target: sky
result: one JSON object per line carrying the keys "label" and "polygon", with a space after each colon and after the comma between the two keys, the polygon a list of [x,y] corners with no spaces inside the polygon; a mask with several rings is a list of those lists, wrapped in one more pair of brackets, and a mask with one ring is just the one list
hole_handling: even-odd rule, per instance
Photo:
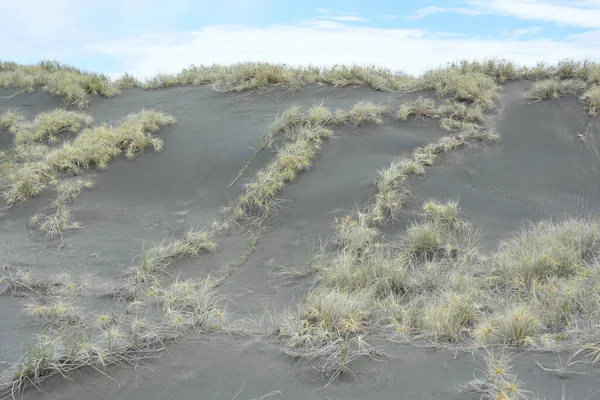
{"label": "sky", "polygon": [[454,60],[508,59],[520,65],[533,65],[541,60],[551,64],[565,58],[600,60],[600,0],[328,0],[114,0],[92,1],[68,0],[0,0],[0,59],[28,63],[51,59],[92,71],[103,72],[115,77],[126,71],[142,78],[161,72],[174,73],[192,64],[228,64],[247,61],[259,61],[300,65],[330,66],[336,64],[378,65],[416,75]]}

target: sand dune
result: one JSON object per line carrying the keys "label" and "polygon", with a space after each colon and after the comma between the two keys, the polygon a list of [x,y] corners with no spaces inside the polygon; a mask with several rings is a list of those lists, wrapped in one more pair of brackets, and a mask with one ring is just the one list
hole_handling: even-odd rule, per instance
{"label": "sand dune", "polygon": [[[338,223],[348,216],[384,235],[359,251],[358,263],[367,263],[364,253],[388,246],[400,255],[407,251],[406,230],[423,219],[422,203],[428,199],[458,200],[461,219],[482,230],[474,280],[493,268],[496,249],[530,221],[596,218],[600,203],[599,123],[575,95],[532,103],[525,96],[535,83],[530,78],[501,81],[494,106],[484,111],[485,122],[477,122],[471,136],[464,136],[468,120],[448,116],[463,127],[449,133],[440,127],[440,117],[396,119],[397,108],[425,96],[440,105],[453,101],[473,107],[480,100],[449,100],[431,87],[380,91],[355,83],[342,88],[309,82],[297,88],[272,84],[259,90],[221,93],[208,86],[178,85],[158,90],[126,88],[112,98],[91,96],[83,111],[94,118],[94,127],[106,123],[116,128],[139,110],[157,110],[177,120],[151,134],[165,142],[158,153],[148,149],[124,157],[125,149],[101,171],[95,163],[76,171],[95,185],[66,207],[78,229],[63,229],[50,239],[29,220],[36,215],[51,215],[57,192],[53,179],[69,181],[72,170],[55,167],[40,193],[6,209],[0,220],[0,263],[5,266],[0,297],[0,341],[5,380],[11,381],[15,366],[23,365],[23,340],[36,344],[35,333],[51,334],[67,325],[99,335],[90,342],[99,349],[116,328],[116,349],[129,355],[106,367],[97,358],[67,372],[68,381],[58,373],[22,394],[26,398],[128,398],[229,399],[233,398],[330,399],[478,399],[482,393],[461,393],[456,388],[476,376],[485,376],[483,347],[512,353],[515,374],[529,394],[508,391],[515,399],[530,396],[583,399],[600,398],[596,365],[588,363],[582,352],[565,370],[566,380],[536,365],[555,369],[586,343],[599,339],[597,317],[577,315],[570,326],[544,324],[519,341],[496,347],[478,342],[473,331],[492,318],[484,305],[476,310],[474,320],[464,321],[455,337],[445,331],[432,336],[421,327],[402,337],[385,329],[393,325],[365,317],[363,325],[345,333],[344,341],[357,335],[387,355],[366,354],[347,365],[340,361],[340,378],[329,381],[332,370],[326,370],[318,358],[309,363],[304,348],[290,349],[283,319],[294,314],[312,290],[345,291],[339,282],[327,279],[328,257],[343,256]],[[446,137],[457,141],[433,152],[433,162],[418,161],[425,173],[412,173],[394,181],[395,190],[411,190],[383,221],[376,218],[374,200],[383,189],[377,173],[402,156],[409,158]],[[267,169],[289,144],[309,145],[308,164],[298,168],[296,158],[280,159],[275,167],[295,172],[269,200],[270,213],[263,215],[237,201],[248,192],[248,184]],[[63,105],[60,98],[42,90],[15,94],[15,88],[0,88],[0,114],[17,109],[27,121]],[[296,104],[307,110],[320,103],[334,115],[314,124],[302,122],[278,133],[272,147],[258,151],[249,163],[257,142],[277,116]],[[115,319],[97,332],[80,321],[51,320],[32,310],[57,301],[74,302],[80,315],[94,321],[106,314]],[[1,188],[9,191],[26,162],[19,161],[12,133],[0,130],[0,150],[5,152]],[[139,352],[126,341],[139,312],[151,323],[172,324]],[[213,283],[217,301],[191,310],[186,288],[168,286],[189,279]],[[382,114],[354,124],[351,108],[361,102],[388,107]],[[159,242],[165,246],[156,270],[144,269],[142,249]],[[458,262],[440,248],[419,255],[454,266]],[[40,160],[47,160],[52,151],[78,136],[58,134],[58,143],[39,142],[50,147]],[[194,242],[185,234],[205,231],[216,248]],[[63,341],[53,351],[55,373],[65,361]],[[574,268],[594,262],[596,242]],[[407,286],[393,294],[399,306],[413,292]],[[20,394],[22,383],[4,386],[3,395]],[[490,382],[486,398],[502,398]],[[330,131],[323,138],[309,135],[321,127]],[[576,322],[587,325],[585,332],[572,332]],[[499,300],[511,298],[508,292],[494,291]],[[180,329],[176,318],[194,318]],[[30,290],[37,281],[47,283],[43,290]],[[288,356],[294,350],[305,356],[297,360]],[[135,278],[135,267],[149,275]],[[335,117],[336,110],[345,110],[345,117]],[[129,297],[114,296],[126,289]],[[487,140],[496,132],[501,140]],[[440,286],[431,297],[447,288]]]}

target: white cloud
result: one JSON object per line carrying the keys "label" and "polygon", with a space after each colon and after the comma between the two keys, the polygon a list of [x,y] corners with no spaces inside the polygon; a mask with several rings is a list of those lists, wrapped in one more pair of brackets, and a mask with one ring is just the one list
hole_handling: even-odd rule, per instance
{"label": "white cloud", "polygon": [[418,74],[429,68],[459,59],[506,58],[522,65],[532,65],[542,60],[553,63],[566,57],[581,59],[588,57],[600,58],[600,47],[591,43],[573,40],[559,41],[547,39],[518,40],[506,39],[479,39],[430,35],[421,30],[401,29],[386,29],[343,25],[332,21],[320,21],[335,24],[324,27],[318,25],[300,26],[277,25],[264,28],[236,26],[210,26],[191,33],[141,37],[108,41],[86,45],[82,50],[91,53],[104,55],[117,60],[120,70],[107,72],[119,73],[125,70],[143,77],[151,76],[159,72],[175,72],[191,64],[233,63],[244,61],[259,61],[285,63],[293,65],[376,64],[414,74]]}
{"label": "white cloud", "polygon": [[441,13],[457,13],[470,16],[475,16],[480,15],[485,13],[484,11],[471,8],[464,8],[458,7],[448,8],[444,8],[436,6],[427,6],[429,7],[420,8],[414,11],[413,15],[409,19],[415,20],[424,18],[430,15]]}
{"label": "white cloud", "polygon": [[465,4],[470,6],[469,8],[463,7],[443,8],[445,7],[432,6],[421,8],[415,11],[409,19],[421,19],[433,14],[444,13],[457,13],[465,15],[474,16],[485,14],[499,14],[527,20],[536,20],[586,28],[600,28],[600,0],[583,0],[577,1],[567,0],[464,0]]}
{"label": "white cloud", "polygon": [[516,29],[509,31],[504,32],[503,35],[504,36],[510,37],[512,39],[517,39],[523,36],[534,35],[540,34],[543,30],[542,27],[538,26],[533,26],[529,27],[520,29]]}
{"label": "white cloud", "polygon": [[340,16],[329,16],[321,17],[319,18],[327,19],[335,21],[357,22],[366,22],[369,20],[367,19],[353,15],[342,15]]}
{"label": "white cloud", "polygon": [[510,16],[522,19],[543,21],[586,28],[600,28],[600,1],[595,0],[579,1],[580,2],[572,1],[524,0],[470,0],[466,1],[480,11]]}

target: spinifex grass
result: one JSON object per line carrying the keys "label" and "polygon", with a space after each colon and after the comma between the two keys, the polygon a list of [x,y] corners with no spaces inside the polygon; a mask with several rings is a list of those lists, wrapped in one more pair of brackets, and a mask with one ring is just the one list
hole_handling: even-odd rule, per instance
{"label": "spinifex grass", "polygon": [[135,309],[111,311],[96,315],[77,309],[68,303],[56,302],[48,305],[32,304],[25,309],[29,314],[49,323],[50,327],[38,336],[35,344],[26,343],[24,355],[14,364],[0,372],[0,398],[16,397],[29,387],[38,385],[43,380],[53,375],[60,374],[64,376],[69,372],[81,368],[90,367],[104,374],[103,369],[111,365],[136,365],[139,360],[162,352],[166,341],[175,340],[192,328],[197,334],[222,326],[224,319],[224,310],[219,306],[223,299],[217,294],[208,280],[176,282],[156,292]]}
{"label": "spinifex grass", "polygon": [[168,267],[177,260],[185,256],[197,256],[203,253],[215,251],[216,245],[208,233],[201,231],[189,231],[183,240],[165,241],[161,242],[145,247],[135,260],[135,264],[122,286],[117,292],[117,296],[129,301],[133,301],[148,295],[148,291],[160,288],[163,283],[163,279],[168,273]]}
{"label": "spinifex grass", "polygon": [[44,61],[34,65],[23,65],[4,63],[5,67],[0,70],[0,87],[10,87],[24,91],[31,91],[38,88],[43,87],[50,93],[61,98],[66,106],[84,107],[88,104],[90,95],[108,97],[113,97],[119,93],[115,84],[105,75],[87,72],[53,61]]}
{"label": "spinifex grass", "polygon": [[[280,140],[281,146],[275,157],[266,167],[259,171],[251,181],[246,184],[244,192],[235,203],[225,209],[225,214],[229,217],[235,219],[254,214],[263,217],[271,215],[276,211],[277,203],[276,194],[284,188],[286,184],[294,181],[298,173],[308,169],[321,148],[323,140],[332,133],[330,128],[342,125],[358,126],[367,123],[383,124],[383,117],[387,111],[387,107],[367,102],[360,102],[346,110],[339,110],[334,114],[321,104],[313,106],[305,112],[298,106],[293,106],[280,113],[259,140],[254,155],[263,149],[272,147]],[[238,179],[249,164],[251,159],[238,175]]]}
{"label": "spinifex grass", "polygon": [[145,110],[132,114],[123,119],[120,125],[116,126],[105,124],[91,128],[87,128],[71,141],[67,141],[55,148],[42,152],[38,158],[21,162],[16,162],[8,177],[8,186],[3,193],[3,198],[7,206],[11,207],[38,195],[46,188],[48,184],[56,180],[61,174],[76,175],[82,170],[86,170],[92,168],[105,169],[111,161],[123,153],[128,158],[132,158],[138,153],[143,153],[148,146],[152,146],[155,151],[161,151],[163,144],[163,140],[153,135],[158,130],[175,122],[174,118],[161,112]]}
{"label": "spinifex grass", "polygon": [[83,129],[92,126],[93,120],[91,116],[75,111],[69,111],[62,109],[56,109],[51,111],[39,113],[32,122],[18,124],[15,130],[15,144],[20,145],[40,142],[47,138],[51,144],[57,142],[56,134],[63,132],[77,133]]}

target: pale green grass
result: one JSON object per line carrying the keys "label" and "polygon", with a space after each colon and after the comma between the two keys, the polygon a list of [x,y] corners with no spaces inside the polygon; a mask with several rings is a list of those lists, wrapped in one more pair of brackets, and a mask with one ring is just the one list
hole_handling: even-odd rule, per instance
{"label": "pale green grass", "polygon": [[163,278],[168,275],[168,270],[171,265],[179,259],[187,256],[196,257],[201,254],[215,251],[216,245],[209,233],[204,231],[200,231],[190,230],[183,239],[168,241],[162,241],[148,246],[144,246],[141,253],[133,260],[135,264],[123,284],[117,291],[117,295],[122,298],[129,301],[134,301],[144,297],[148,297],[150,292],[155,292],[156,288],[160,288]]}
{"label": "pale green grass", "polygon": [[427,218],[435,222],[442,222],[451,225],[457,224],[461,221],[460,216],[460,209],[457,201],[452,201],[442,202],[438,200],[429,200],[423,203],[422,209]]}
{"label": "pale green grass", "polygon": [[336,125],[344,125],[359,126],[368,123],[383,124],[383,117],[388,110],[387,106],[375,104],[371,102],[363,101],[353,106],[347,110],[338,110],[335,114],[333,120]]}
{"label": "pale green grass", "polygon": [[434,89],[438,97],[442,99],[470,104],[481,107],[483,109],[489,109],[493,107],[498,97],[499,88],[494,79],[483,73],[478,71],[464,73],[458,70],[450,69],[440,69],[430,71],[424,74],[421,80],[424,89]]}
{"label": "pale green grass", "polygon": [[156,292],[154,296],[146,299],[135,308],[130,307],[125,310],[111,310],[97,315],[91,314],[67,301],[58,301],[47,304],[30,303],[25,308],[26,313],[45,322],[48,327],[39,334],[35,343],[26,342],[24,355],[15,363],[3,369],[0,375],[0,398],[20,396],[26,388],[39,385],[42,380],[54,375],[63,375],[81,368],[92,368],[107,376],[103,369],[112,365],[125,365],[136,366],[139,359],[160,354],[164,349],[165,342],[180,338],[190,329],[199,334],[212,329],[220,329],[226,315],[220,305],[223,300],[214,289],[210,280],[198,281],[177,281]]}
{"label": "pale green grass", "polygon": [[524,383],[519,380],[517,375],[514,371],[510,355],[503,352],[499,354],[493,352],[489,352],[484,358],[487,368],[478,371],[483,375],[480,377],[474,376],[474,379],[467,382],[459,388],[459,392],[468,393],[479,393],[482,400],[527,400],[532,399],[530,392],[524,388]]}
{"label": "pale green grass", "polygon": [[144,110],[137,113],[129,115],[117,126],[105,124],[91,128],[84,129],[72,141],[68,141],[44,154],[39,160],[21,163],[16,166],[9,175],[9,185],[2,195],[8,207],[20,204],[29,198],[37,196],[46,188],[48,184],[56,180],[60,174],[78,175],[80,171],[92,168],[105,169],[111,161],[123,153],[128,158],[133,158],[136,154],[144,152],[147,147],[151,146],[156,151],[161,151],[163,144],[163,140],[153,135],[158,130],[175,122],[174,118],[161,112]]}
{"label": "pale green grass", "polygon": [[115,86],[119,88],[120,89],[124,89],[137,88],[142,86],[142,83],[134,76],[128,73],[124,73],[120,78],[115,81]]}
{"label": "pale green grass", "polygon": [[533,100],[535,102],[557,98],[559,97],[558,88],[558,84],[556,80],[552,79],[549,79],[541,81],[535,83],[530,91],[526,93],[526,98]]}
{"label": "pale green grass", "polygon": [[57,195],[56,202],[59,204],[64,204],[73,203],[84,189],[89,190],[94,187],[94,183],[92,180],[88,179],[77,178],[77,179],[66,180],[60,183],[57,187]]}
{"label": "pale green grass", "polygon": [[18,128],[22,123],[25,119],[24,115],[16,110],[10,109],[0,115],[0,131],[7,130],[14,135],[17,132]]}
{"label": "pale green grass", "polygon": [[424,98],[420,96],[417,100],[410,102],[402,104],[396,115],[396,118],[404,121],[408,119],[408,117],[412,116],[417,119],[424,119],[425,117],[434,118],[439,117],[440,113],[440,109],[436,105],[433,99]]}
{"label": "pale green grass", "polygon": [[162,73],[146,81],[143,86],[150,89],[157,89],[179,85],[211,85],[214,90],[221,92],[239,92],[266,88],[268,85],[279,84],[295,87],[305,84],[320,84],[340,87],[349,86],[365,86],[373,89],[386,91],[397,90],[413,79],[404,74],[373,66],[346,66],[340,65],[329,68],[307,67],[292,67],[287,65],[248,62],[229,65],[196,66],[192,65],[179,73],[170,75]]}
{"label": "pale green grass", "polygon": [[594,85],[581,96],[581,101],[584,106],[587,110],[590,115],[594,116],[598,116],[600,113],[600,86]]}
{"label": "pale green grass", "polygon": [[79,279],[71,279],[68,275],[64,275],[54,278],[41,277],[36,273],[20,268],[15,268],[7,266],[0,267],[0,295],[11,295],[16,296],[24,294],[34,295],[57,296],[63,296],[70,297],[80,294],[84,289],[86,285],[85,280]]}
{"label": "pale green grass", "polygon": [[49,238],[59,238],[64,239],[64,232],[67,230],[77,229],[81,226],[72,217],[71,212],[66,207],[61,204],[58,204],[54,213],[48,215],[44,214],[37,214],[30,219],[30,225],[37,228],[41,232],[45,234]]}
{"label": "pale green grass", "polygon": [[18,145],[39,142],[48,139],[50,143],[56,143],[58,140],[55,135],[64,132],[77,133],[83,129],[92,126],[93,118],[86,114],[74,111],[69,111],[62,109],[56,109],[51,111],[39,113],[31,123],[22,123],[17,126],[15,134],[15,143]]}
{"label": "pale green grass", "polygon": [[450,63],[447,67],[448,69],[457,70],[464,74],[475,73],[482,73],[492,78],[498,82],[503,82],[509,80],[521,79],[522,75],[522,71],[513,63],[507,60],[501,59],[487,59],[489,60],[477,61],[471,61],[463,60],[458,62]]}
{"label": "pale green grass", "polygon": [[556,223],[545,221],[525,227],[520,234],[502,244],[495,260],[495,272],[502,282],[529,286],[534,282],[547,279],[551,277],[568,277],[584,270],[586,263],[592,262],[596,256],[600,256],[600,224],[595,221],[574,219]]}
{"label": "pale green grass", "polygon": [[557,90],[560,96],[578,96],[588,88],[587,84],[584,80],[578,79],[566,79],[558,83]]}
{"label": "pale green grass", "polygon": [[[346,110],[339,110],[334,114],[322,104],[315,105],[305,111],[301,107],[294,105],[280,113],[269,126],[266,131],[258,140],[253,157],[260,151],[266,148],[271,148],[278,144],[280,148],[273,160],[262,169],[245,185],[244,192],[233,204],[225,208],[225,213],[228,218],[239,219],[253,214],[263,218],[277,212],[277,203],[276,194],[296,179],[297,174],[309,169],[320,150],[324,139],[333,134],[330,128],[341,125],[358,126],[368,123],[382,124],[389,107],[368,102],[360,102]],[[251,158],[239,174],[232,184],[241,176],[253,158]]]}
{"label": "pale green grass", "polygon": [[81,71],[73,67],[67,66],[54,61],[44,61],[34,65],[19,65],[13,64],[0,71],[0,87],[9,87],[25,91],[31,91],[43,87],[50,93],[61,98],[66,106],[74,106],[82,109],[88,105],[90,95],[95,96],[112,97],[120,93],[114,83],[105,75]]}

